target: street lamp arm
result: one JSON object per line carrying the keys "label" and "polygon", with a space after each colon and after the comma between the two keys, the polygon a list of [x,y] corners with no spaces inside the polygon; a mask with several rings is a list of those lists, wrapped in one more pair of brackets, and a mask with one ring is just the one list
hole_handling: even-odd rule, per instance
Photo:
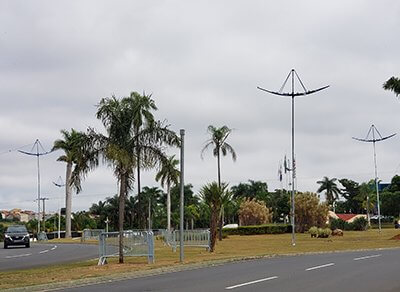
{"label": "street lamp arm", "polygon": [[289,93],[283,93],[272,91],[259,87],[257,87],[258,89],[275,95],[292,97],[297,96],[303,96],[307,95],[312,94],[325,89],[331,86],[329,85],[313,90],[305,91],[305,92]]}

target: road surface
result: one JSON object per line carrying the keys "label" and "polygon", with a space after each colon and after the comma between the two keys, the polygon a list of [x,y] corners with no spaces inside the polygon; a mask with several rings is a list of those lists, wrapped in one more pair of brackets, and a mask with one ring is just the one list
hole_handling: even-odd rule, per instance
{"label": "road surface", "polygon": [[332,292],[354,292],[361,291],[366,292],[371,291],[400,292],[400,248],[390,250],[383,250],[356,252],[346,252],[312,255],[292,256],[246,261],[205,268],[146,277],[71,288],[64,291],[91,291],[95,292],[106,291],[172,291],[176,292],[183,291],[187,292],[214,291],[272,291],[279,292],[283,291]]}
{"label": "road surface", "polygon": [[21,247],[17,246],[6,249],[0,248],[0,271],[22,269],[54,264],[58,264],[68,262],[75,262],[77,261],[98,258],[99,254],[98,247],[97,245],[71,244],[54,244],[48,243],[44,244],[32,243],[30,248]]}

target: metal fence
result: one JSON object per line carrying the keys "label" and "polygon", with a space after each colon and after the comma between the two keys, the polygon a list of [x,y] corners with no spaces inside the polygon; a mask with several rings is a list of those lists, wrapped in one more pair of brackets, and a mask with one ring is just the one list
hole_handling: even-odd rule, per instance
{"label": "metal fence", "polygon": [[[155,258],[154,251],[154,235],[152,231],[141,231],[129,230],[123,232],[123,252],[124,256],[133,257],[147,257],[149,263],[154,263]],[[102,265],[106,263],[106,259],[110,257],[118,257],[119,245],[119,232],[104,232],[99,235],[99,260],[98,264]]]}
{"label": "metal fence", "polygon": [[[185,247],[203,247],[209,250],[210,248],[210,230],[184,230],[183,237],[183,243]],[[174,252],[177,248],[180,244],[180,230],[171,231],[165,230],[161,234],[166,245],[171,246]]]}
{"label": "metal fence", "polygon": [[104,233],[104,229],[84,229],[82,232],[81,242],[83,242],[87,240],[99,240],[99,237],[101,233]]}

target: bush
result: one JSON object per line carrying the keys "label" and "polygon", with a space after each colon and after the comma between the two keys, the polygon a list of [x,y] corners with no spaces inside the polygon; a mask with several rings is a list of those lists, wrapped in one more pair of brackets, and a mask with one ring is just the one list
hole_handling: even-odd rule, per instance
{"label": "bush", "polygon": [[6,227],[2,224],[0,224],[0,241],[3,241],[4,239],[4,234],[6,230]]}
{"label": "bush", "polygon": [[241,224],[246,226],[255,225],[265,224],[271,222],[272,218],[272,214],[270,210],[266,206],[264,202],[258,201],[254,199],[247,199],[241,203],[239,211],[239,219]]}
{"label": "bush", "polygon": [[283,224],[265,224],[267,225],[247,226],[240,226],[237,228],[227,228],[223,229],[223,234],[226,235],[247,235],[268,234],[277,234],[290,233],[292,229],[291,225]]}
{"label": "bush", "polygon": [[353,226],[353,230],[360,231],[365,231],[367,229],[368,225],[368,220],[363,217],[359,217],[354,220],[352,224]]}
{"label": "bush", "polygon": [[328,238],[331,234],[332,232],[330,228],[319,228],[318,231],[318,238]]}
{"label": "bush", "polygon": [[326,219],[328,214],[328,205],[320,203],[318,196],[314,193],[307,192],[305,193],[300,193],[295,196],[295,205],[296,227],[296,231],[300,232],[304,232],[312,226],[325,227],[326,223]]}
{"label": "bush", "polygon": [[318,235],[318,227],[315,226],[311,227],[308,231],[308,232],[311,236],[312,237],[317,237]]}

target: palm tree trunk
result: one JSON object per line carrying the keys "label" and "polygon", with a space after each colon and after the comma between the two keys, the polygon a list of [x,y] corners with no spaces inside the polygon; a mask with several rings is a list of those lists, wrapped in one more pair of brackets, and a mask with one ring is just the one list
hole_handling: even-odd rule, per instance
{"label": "palm tree trunk", "polygon": [[171,229],[171,198],[170,189],[170,185],[168,182],[167,187],[167,230],[170,231]]}
{"label": "palm tree trunk", "polygon": [[210,231],[210,237],[211,235],[210,244],[210,252],[214,252],[216,242],[217,234],[218,215],[219,211],[214,208],[211,210],[211,214]]}
{"label": "palm tree trunk", "polygon": [[219,231],[218,233],[219,237],[219,241],[222,241],[222,230],[223,224],[224,210],[222,206],[221,210],[219,222]]}
{"label": "palm tree trunk", "polygon": [[218,176],[218,185],[220,189],[221,187],[221,182],[220,167],[220,151],[218,148],[217,160]]}
{"label": "palm tree trunk", "polygon": [[72,189],[71,185],[72,169],[72,163],[68,161],[66,171],[66,182],[65,186],[66,194],[66,214],[65,212],[66,218],[66,232],[65,237],[67,238],[71,238],[71,219],[72,199],[72,195],[71,193]]}
{"label": "palm tree trunk", "polygon": [[126,188],[127,180],[126,173],[121,174],[120,184],[119,205],[119,263],[123,263],[124,262],[123,249],[123,231],[125,208],[125,204]]}

